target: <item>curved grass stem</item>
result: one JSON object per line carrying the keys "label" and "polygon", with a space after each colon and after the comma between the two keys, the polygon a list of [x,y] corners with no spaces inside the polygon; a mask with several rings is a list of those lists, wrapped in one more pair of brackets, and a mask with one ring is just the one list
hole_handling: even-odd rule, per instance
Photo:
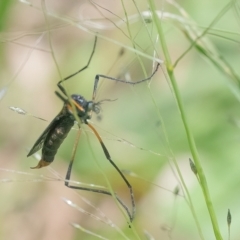
{"label": "curved grass stem", "polygon": [[161,21],[158,17],[156,13],[156,9],[155,5],[154,0],[149,0],[149,4],[153,15],[153,20],[160,38],[160,40],[163,51],[165,58],[165,62],[168,74],[172,88],[180,114],[185,130],[189,145],[198,174],[200,180],[200,184],[204,197],[206,204],[211,220],[214,233],[217,240],[223,240],[219,229],[218,222],[216,216],[211,199],[211,198],[206,178],[202,167],[193,135],[190,128],[186,115],[183,103],[179,89],[176,80],[174,73],[174,68],[172,64],[165,39],[164,33],[162,27]]}

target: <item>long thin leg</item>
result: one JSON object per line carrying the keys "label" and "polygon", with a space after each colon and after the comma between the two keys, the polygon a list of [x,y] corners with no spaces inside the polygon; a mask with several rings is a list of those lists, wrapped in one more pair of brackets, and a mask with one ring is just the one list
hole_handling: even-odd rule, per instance
{"label": "long thin leg", "polygon": [[[67,172],[65,179],[65,186],[67,186],[69,188],[74,189],[87,191],[99,193],[112,196],[112,194],[108,191],[107,190],[95,189],[84,187],[75,186],[71,185],[70,184],[69,180],[70,180],[72,168],[75,157],[77,146],[77,145],[79,141],[80,133],[80,129],[79,131],[73,148],[73,151],[71,159]],[[126,211],[128,215],[131,222],[132,222],[133,218],[133,214],[132,216],[128,208],[117,195],[118,194],[114,193],[117,200]]]}
{"label": "long thin leg", "polygon": [[[122,178],[126,184],[129,189],[130,193],[132,208],[132,212],[129,217],[130,217],[130,221],[132,221],[134,217],[136,211],[136,207],[134,197],[133,191],[132,187],[124,175],[111,158],[111,157],[107,149],[100,136],[93,126],[87,122],[86,123],[92,130],[98,139],[100,143],[104,153],[106,157],[114,168],[115,168]],[[128,209],[127,212],[129,213]]]}
{"label": "long thin leg", "polygon": [[134,85],[138,84],[151,79],[154,76],[158,69],[160,65],[160,63],[157,63],[156,69],[153,72],[150,76],[144,79],[134,82],[124,80],[111,77],[105,75],[97,74],[95,77],[94,87],[93,91],[92,100],[94,102],[96,95],[97,88],[100,77],[111,80],[124,83]]}
{"label": "long thin leg", "polygon": [[95,36],[95,39],[93,47],[92,52],[88,61],[86,65],[87,66],[85,66],[76,72],[70,75],[59,81],[57,85],[62,92],[63,93],[67,96],[66,92],[63,86],[61,85],[62,83],[63,82],[69,79],[78,74],[84,70],[87,69],[90,64],[95,51],[96,46],[97,42],[97,36]]}

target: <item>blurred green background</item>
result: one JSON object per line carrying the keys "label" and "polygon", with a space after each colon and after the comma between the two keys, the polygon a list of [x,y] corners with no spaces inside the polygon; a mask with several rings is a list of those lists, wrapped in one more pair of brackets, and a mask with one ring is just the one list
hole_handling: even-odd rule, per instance
{"label": "blurred green background", "polygon": [[[29,150],[49,123],[37,118],[43,118],[50,122],[61,111],[62,103],[54,93],[58,81],[86,65],[92,49],[95,33],[99,34],[96,51],[88,69],[70,80],[65,85],[69,94],[78,93],[91,100],[95,75],[102,74],[133,81],[148,77],[153,70],[153,56],[165,61],[154,24],[146,14],[149,9],[149,1],[116,1],[102,0],[95,3],[77,0],[61,1],[51,0],[41,1],[37,0],[25,1],[4,0],[0,2],[0,22],[1,34],[0,57],[0,95],[1,99],[0,136],[0,193],[0,238],[9,240],[50,239],[169,239],[183,240],[201,239],[181,185],[178,174],[172,160],[175,157],[192,198],[195,210],[205,239],[215,239],[204,199],[198,181],[190,168],[188,159],[192,157],[175,98],[172,93],[164,63],[150,82],[133,86],[102,79],[97,94],[97,101],[104,99],[111,99],[116,101],[102,103],[101,115],[92,117],[91,121],[103,139],[114,161],[125,173],[134,190],[137,210],[133,225],[136,231],[129,229],[126,220],[111,197],[95,193],[71,190],[65,187],[63,181],[71,156],[77,132],[77,124],[73,129],[60,148],[53,163],[47,168],[31,170],[38,163],[34,157],[26,157]],[[221,232],[224,239],[228,239],[227,210],[231,210],[233,221],[231,228],[231,240],[240,238],[236,223],[240,217],[239,201],[240,197],[239,153],[240,134],[239,85],[239,9],[240,5],[238,1],[196,1],[182,0],[177,3],[170,1],[156,1],[158,13],[162,12],[164,32],[173,63],[188,49],[195,38],[191,33],[201,33],[207,29],[205,34],[178,63],[175,69],[175,74],[190,125],[193,132],[204,170]],[[87,127],[83,125],[73,169],[72,180],[95,185],[107,186],[96,161],[107,176],[114,190],[131,209],[129,192],[126,185],[106,159],[96,138]],[[25,110],[27,114],[21,115],[9,109],[11,105]],[[82,231],[73,223],[77,224],[90,232]],[[73,202],[74,206],[67,205],[64,199]],[[179,194],[174,194],[176,187],[180,189]],[[110,219],[116,225],[112,227],[109,223]]]}

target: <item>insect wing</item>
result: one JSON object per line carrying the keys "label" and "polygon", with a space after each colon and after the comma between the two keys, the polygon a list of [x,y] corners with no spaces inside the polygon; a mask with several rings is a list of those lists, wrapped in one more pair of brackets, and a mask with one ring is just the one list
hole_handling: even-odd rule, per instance
{"label": "insect wing", "polygon": [[64,115],[60,113],[60,114],[57,115],[48,126],[37,140],[30,151],[27,156],[28,157],[30,156],[42,148],[44,142],[49,132],[53,127],[54,129],[54,127]]}

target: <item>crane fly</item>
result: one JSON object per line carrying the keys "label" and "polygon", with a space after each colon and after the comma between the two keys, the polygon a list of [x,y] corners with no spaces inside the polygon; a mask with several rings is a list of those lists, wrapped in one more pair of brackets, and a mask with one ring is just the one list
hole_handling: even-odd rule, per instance
{"label": "crane fly", "polygon": [[[105,156],[112,166],[114,167],[128,187],[130,194],[132,208],[131,212],[126,204],[114,193],[117,200],[124,209],[125,209],[130,220],[132,222],[134,218],[136,208],[132,186],[124,175],[112,159],[107,148],[103,142],[102,139],[95,128],[89,123],[92,113],[99,114],[101,109],[100,105],[104,101],[110,101],[107,99],[96,102],[95,100],[99,79],[104,78],[110,80],[134,85],[151,79],[157,71],[160,64],[158,63],[152,74],[147,78],[134,82],[127,81],[103,75],[99,74],[95,76],[92,98],[92,100],[88,101],[82,96],[78,94],[73,94],[69,99],[66,91],[62,85],[62,83],[88,68],[94,54],[97,42],[97,37],[95,37],[93,48],[89,59],[86,65],[78,71],[59,81],[57,85],[61,92],[55,91],[55,93],[63,102],[63,107],[58,115],[53,120],[37,140],[29,152],[27,156],[28,157],[32,155],[39,150],[42,149],[42,156],[37,166],[32,168],[33,169],[45,167],[52,163],[59,147],[66,137],[76,121],[75,116],[84,124],[85,124],[90,128],[97,138],[101,146]],[[108,195],[112,195],[110,191],[70,185],[69,181],[70,179],[74,159],[72,159],[69,164],[65,180],[65,186],[74,189],[89,191]]]}

